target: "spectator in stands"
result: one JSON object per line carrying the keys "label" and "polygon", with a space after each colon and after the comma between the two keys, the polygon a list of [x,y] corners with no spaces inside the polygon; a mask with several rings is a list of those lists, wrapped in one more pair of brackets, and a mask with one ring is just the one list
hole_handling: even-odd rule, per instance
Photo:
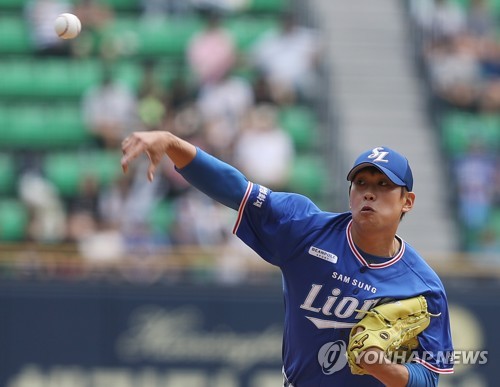
{"label": "spectator in stands", "polygon": [[244,79],[236,76],[232,76],[229,73],[217,82],[205,85],[200,90],[196,102],[196,106],[201,113],[205,128],[205,137],[215,154],[221,157],[231,157],[232,152],[230,150],[239,132],[241,125],[241,120],[254,103],[253,91],[250,83]]}
{"label": "spectator in stands", "polygon": [[72,6],[71,2],[64,0],[31,0],[26,3],[24,10],[25,18],[35,54],[47,56],[68,56],[72,55],[72,41],[60,39],[54,31],[54,22],[58,15],[65,12],[72,12]]}
{"label": "spectator in stands", "polygon": [[223,214],[227,214],[220,205],[191,187],[183,195],[176,198],[174,202],[176,217],[172,230],[172,242],[177,245],[192,245],[211,246],[222,245],[226,240],[228,227],[231,221]]}
{"label": "spectator in stands", "polygon": [[[164,119],[162,123],[162,127],[167,130],[173,130],[175,118],[179,112],[192,106],[195,100],[195,96],[197,91],[196,87],[191,87],[186,80],[184,76],[180,75],[176,75],[169,83],[166,87],[166,92],[164,100],[164,104],[165,110]],[[196,109],[196,118],[199,118],[199,113]]]}
{"label": "spectator in stands", "polygon": [[312,99],[316,92],[318,69],[320,53],[319,35],[313,30],[303,26],[299,26],[294,16],[290,13],[285,13],[281,19],[281,28],[277,31],[270,31],[257,41],[250,54],[250,62],[258,71],[262,73],[269,83],[275,100],[285,103],[294,102],[301,99]]}
{"label": "spectator in stands", "polygon": [[197,80],[198,84],[202,87],[205,85],[215,83],[225,76],[234,66],[236,58],[236,47],[232,37],[226,29],[221,24],[220,16],[217,12],[210,10],[202,12],[205,22],[205,28],[191,39],[187,48],[187,61]]}
{"label": "spectator in stands", "polygon": [[76,242],[89,235],[97,231],[99,227],[98,199],[99,191],[99,182],[95,176],[87,175],[82,178],[80,182],[78,191],[75,196],[67,199],[67,235],[66,239],[71,242]]}
{"label": "spectator in stands", "polygon": [[250,111],[248,120],[244,123],[244,127],[241,133],[237,136],[234,153],[234,159],[235,165],[253,181],[262,181],[264,185],[276,191],[281,191],[285,190],[289,181],[291,167],[293,164],[295,154],[293,142],[289,134],[284,131],[278,124],[276,107],[261,104],[257,106]]}
{"label": "spectator in stands", "polygon": [[[499,212],[500,210],[500,156],[499,154],[500,152],[496,152],[496,159],[497,167],[495,168],[496,174],[495,173],[494,188],[494,200],[493,202],[495,207]],[[497,151],[500,147],[500,144],[497,144],[496,147]]]}
{"label": "spectator in stands", "polygon": [[197,84],[196,108],[200,111],[205,125],[206,138],[209,144],[213,146],[213,151],[220,156],[229,156],[227,152],[232,143],[238,131],[241,119],[249,107],[253,105],[253,91],[251,85],[245,80],[231,74],[236,62],[237,51],[232,37],[226,29],[222,26],[220,13],[213,9],[205,9],[201,13],[205,19],[205,28],[190,41],[187,50],[187,60],[191,69],[196,76]]}
{"label": "spectator in stands", "polygon": [[462,38],[446,38],[436,39],[429,42],[424,53],[424,57],[433,93],[439,99],[447,105],[464,109],[477,110],[479,105],[484,86],[481,64],[476,47],[470,44],[470,40],[464,37]]}
{"label": "spectator in stands", "polygon": [[172,113],[177,111],[191,104],[194,100],[194,95],[196,91],[191,88],[185,78],[181,75],[177,75],[170,83],[167,89],[166,102],[167,115],[170,111]]}
{"label": "spectator in stands", "polygon": [[147,187],[143,185],[145,179],[141,175],[144,171],[144,167],[148,165],[140,162],[129,179],[120,178],[112,185],[102,190],[99,196],[99,205],[98,205],[100,216],[104,223],[108,227],[117,228],[125,234],[133,233],[134,226],[147,223],[147,215],[152,207],[164,193],[162,187],[161,178],[154,184]]}
{"label": "spectator in stands", "polygon": [[[121,232],[122,202],[110,200],[103,201],[103,197],[113,188],[108,187],[102,188],[97,186],[97,181],[91,177],[86,177],[81,182],[80,189],[76,197],[70,200],[67,227],[67,241],[75,244],[80,255],[86,260],[86,264],[89,271],[97,271],[106,270],[112,262],[122,261],[126,255],[125,240]],[[128,182],[129,177],[119,180]]]}
{"label": "spectator in stands", "polygon": [[142,78],[137,92],[138,100],[138,112],[140,120],[145,129],[161,129],[164,120],[167,112],[166,109],[166,98],[167,92],[162,82],[156,74],[157,64],[153,61],[147,60],[142,65]]}
{"label": "spectator in stands", "polygon": [[[472,0],[465,5],[449,0],[415,0],[410,2],[413,19],[422,33],[422,58],[427,70],[427,78],[438,103],[433,105],[436,113],[445,115],[451,110],[459,109],[469,111],[472,115],[496,114],[500,111],[500,46],[496,40],[496,16],[490,7],[491,3],[484,0]],[[454,180],[457,186],[457,211],[460,225],[464,232],[464,249],[471,251],[499,251],[494,228],[489,224],[491,215],[499,205],[499,185],[500,174],[498,170],[498,144],[484,143],[479,137],[468,139],[468,149],[462,155],[451,154]],[[469,128],[479,130],[483,128]]]}
{"label": "spectator in stands", "polygon": [[30,219],[28,227],[28,239],[40,243],[53,243],[62,242],[66,236],[66,213],[63,202],[56,189],[52,183],[39,174],[31,171],[27,171],[19,178],[19,196],[30,212]]}
{"label": "spectator in stands", "polygon": [[255,99],[255,104],[278,104],[278,101],[275,101],[271,91],[271,88],[266,77],[264,77],[262,73],[258,73],[254,79],[253,78],[252,86]]}
{"label": "spectator in stands", "polygon": [[463,32],[466,28],[466,18],[464,10],[454,1],[448,0],[410,0],[410,11],[413,19],[417,26],[423,34],[425,39],[437,40],[452,38]]}
{"label": "spectator in stands", "polygon": [[[493,227],[488,225],[480,232],[477,243],[467,248],[472,252],[476,252],[490,254],[493,260],[488,263],[493,263],[497,265],[500,263],[498,259],[498,254],[500,251],[500,233],[493,228]],[[488,256],[481,256],[481,260],[484,260]]]}
{"label": "spectator in stands", "polygon": [[[109,255],[118,258],[122,258],[127,254],[143,257],[153,252],[158,248],[170,244],[170,237],[167,230],[154,230],[151,219],[155,207],[165,196],[165,185],[163,176],[159,176],[158,183],[146,186],[142,175],[147,164],[139,163],[130,178],[124,177],[119,178],[111,185],[101,190],[99,194],[98,205],[100,228],[94,233],[81,241],[81,248],[89,251],[94,251],[93,246],[109,239],[111,247]],[[97,254],[92,252],[92,256]],[[122,256],[116,253],[120,252]]]}
{"label": "spectator in stands", "polygon": [[82,109],[83,117],[88,129],[95,137],[100,147],[108,149],[117,149],[120,145],[121,141],[133,130],[138,127],[139,122],[137,108],[137,98],[134,92],[117,80],[113,78],[112,70],[105,67],[101,83],[92,87],[84,93],[82,100]]}
{"label": "spectator in stands", "polygon": [[[205,141],[204,124],[201,114],[194,104],[184,106],[176,111],[172,111],[173,119],[167,123],[164,128],[184,138],[188,138],[191,142],[201,147],[210,149]],[[191,186],[175,171],[173,163],[169,160],[164,160],[161,166],[162,174],[166,181],[166,189],[168,198],[173,199],[185,194]]]}
{"label": "spectator in stands", "polygon": [[495,189],[493,182],[495,182],[497,163],[494,157],[488,153],[482,143],[478,140],[471,140],[468,151],[464,155],[458,156],[454,163],[454,173],[457,186],[459,213],[460,222],[464,225],[468,237],[477,242],[477,238],[486,225],[493,205]]}
{"label": "spectator in stands", "polygon": [[481,37],[470,35],[470,46],[474,48],[477,52],[481,68],[482,80],[482,92],[480,97],[479,106],[481,112],[497,113],[500,108],[500,46],[495,38],[485,36]]}
{"label": "spectator in stands", "polygon": [[424,57],[433,91],[438,98],[445,102],[448,106],[477,112],[497,112],[500,108],[500,46],[492,40],[484,38],[478,39],[470,34],[463,34],[453,38],[445,38],[429,42]]}
{"label": "spectator in stands", "polygon": [[471,0],[466,13],[466,32],[478,38],[485,38],[489,39],[494,37],[496,26],[496,22],[492,12],[488,7],[487,1],[483,0]]}
{"label": "spectator in stands", "polygon": [[243,78],[227,74],[216,82],[204,86],[200,88],[198,95],[196,99],[196,103],[205,120],[209,121],[218,119],[222,119],[236,123],[246,113],[248,108],[252,106],[254,100],[253,91],[250,83]]}
{"label": "spectator in stands", "polygon": [[120,176],[118,179],[108,186],[103,188],[99,193],[98,200],[98,216],[101,221],[103,228],[106,229],[121,230],[122,219],[125,215],[123,211],[132,184],[133,174],[129,176]]}

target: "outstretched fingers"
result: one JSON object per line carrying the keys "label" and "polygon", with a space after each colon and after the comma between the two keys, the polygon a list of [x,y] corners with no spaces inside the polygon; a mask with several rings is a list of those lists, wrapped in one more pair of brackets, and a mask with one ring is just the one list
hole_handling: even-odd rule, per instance
{"label": "outstretched fingers", "polygon": [[148,142],[146,141],[138,135],[132,135],[124,139],[122,143],[122,151],[123,155],[121,159],[121,164],[123,172],[125,173],[128,171],[128,167],[129,163],[143,153],[145,153],[149,159],[150,163],[148,168],[147,175],[148,180],[152,182],[153,180],[157,165],[161,162],[161,154],[158,154],[152,146],[148,145]]}
{"label": "outstretched fingers", "polygon": [[142,150],[136,146],[135,147],[136,142],[130,137],[126,137],[122,142],[122,153],[123,155],[120,162],[124,173],[127,173],[128,169],[128,164],[138,156],[141,154]]}
{"label": "outstretched fingers", "polygon": [[154,178],[154,174],[157,166],[159,162],[159,159],[152,157],[152,156],[147,150],[146,153],[150,161],[148,168],[147,175],[148,180],[151,182],[152,182]]}
{"label": "outstretched fingers", "polygon": [[142,153],[146,151],[146,144],[139,139],[133,136],[129,136],[123,140],[122,145],[122,153],[123,155],[121,159],[121,166],[124,173],[128,172],[128,166],[130,162],[136,158]]}

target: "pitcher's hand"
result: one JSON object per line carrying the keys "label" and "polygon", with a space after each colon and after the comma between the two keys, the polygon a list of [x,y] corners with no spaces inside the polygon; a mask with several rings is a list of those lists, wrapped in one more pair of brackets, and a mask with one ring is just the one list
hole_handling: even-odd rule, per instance
{"label": "pitcher's hand", "polygon": [[168,132],[160,131],[146,131],[142,132],[135,132],[123,140],[122,145],[122,151],[123,155],[121,159],[122,172],[127,173],[129,163],[143,153],[147,155],[150,161],[147,174],[148,180],[153,181],[155,171],[162,158],[166,153],[169,139]]}

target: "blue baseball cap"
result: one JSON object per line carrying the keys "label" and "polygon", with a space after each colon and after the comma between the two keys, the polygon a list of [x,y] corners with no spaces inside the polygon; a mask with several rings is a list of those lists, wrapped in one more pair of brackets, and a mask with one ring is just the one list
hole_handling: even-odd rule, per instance
{"label": "blue baseball cap", "polygon": [[410,191],[412,191],[413,185],[413,175],[408,160],[401,154],[387,147],[383,146],[362,153],[356,160],[352,168],[347,175],[347,180],[351,181],[358,172],[362,169],[370,166],[374,166],[387,176],[393,183],[400,186],[405,186]]}

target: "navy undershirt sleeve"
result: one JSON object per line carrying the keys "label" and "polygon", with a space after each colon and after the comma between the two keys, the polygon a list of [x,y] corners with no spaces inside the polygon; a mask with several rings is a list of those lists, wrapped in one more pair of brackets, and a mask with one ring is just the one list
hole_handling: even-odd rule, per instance
{"label": "navy undershirt sleeve", "polygon": [[197,147],[197,152],[195,158],[186,166],[180,169],[176,169],[190,184],[208,196],[228,207],[237,210],[245,194],[248,185],[248,181],[244,175],[237,169],[230,165],[210,155]]}
{"label": "navy undershirt sleeve", "polygon": [[438,383],[439,376],[440,375],[436,373],[417,363],[407,363],[403,365],[405,365],[408,370],[409,374],[409,380],[406,387],[436,387]]}

